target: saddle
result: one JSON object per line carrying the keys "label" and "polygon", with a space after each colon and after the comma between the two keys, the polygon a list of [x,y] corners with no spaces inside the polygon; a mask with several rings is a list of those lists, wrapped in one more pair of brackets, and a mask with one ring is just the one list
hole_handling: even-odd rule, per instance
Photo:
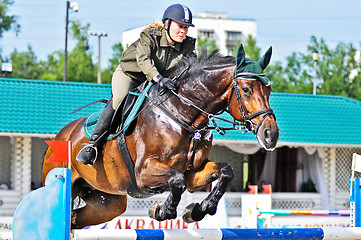
{"label": "saddle", "polygon": [[[114,114],[113,118],[111,122],[110,133],[107,140],[114,140],[118,132],[121,131],[125,134],[130,134],[134,126],[132,124],[136,118],[139,111],[143,103],[145,98],[145,94],[148,93],[153,84],[147,81],[142,84],[136,88],[129,91],[129,92],[119,105],[116,110]],[[90,138],[94,130],[96,124],[100,116],[102,110],[90,115],[86,120],[84,124],[84,130],[87,136]]]}

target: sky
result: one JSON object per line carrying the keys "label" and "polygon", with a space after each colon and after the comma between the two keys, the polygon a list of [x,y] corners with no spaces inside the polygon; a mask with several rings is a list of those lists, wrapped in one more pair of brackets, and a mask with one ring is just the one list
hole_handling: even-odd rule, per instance
{"label": "sky", "polygon": [[[227,13],[229,18],[236,19],[254,19],[257,23],[257,46],[261,48],[262,54],[271,46],[273,47],[272,61],[283,61],[294,52],[306,52],[311,36],[315,35],[318,39],[323,38],[328,46],[334,48],[339,42],[350,43],[360,50],[361,36],[361,0],[304,0],[300,1],[282,0],[259,0],[255,1],[233,0],[185,0],[181,1],[159,0],[152,1],[146,0],[75,0],[78,4],[79,12],[69,11],[70,19],[79,19],[83,25],[90,23],[90,30],[107,32],[108,36],[101,38],[101,55],[102,69],[108,65],[108,60],[112,55],[112,45],[121,42],[122,32],[134,28],[149,24],[156,20],[161,20],[164,11],[170,4],[179,3],[187,5],[195,16],[200,12],[206,11]],[[48,55],[57,50],[65,51],[65,32],[66,0],[14,0],[14,4],[10,8],[10,13],[18,16],[18,22],[21,26],[21,31],[17,37],[13,31],[6,32],[0,42],[1,55],[8,56],[15,48],[19,51],[27,51],[29,44],[39,60],[46,60]],[[95,64],[98,53],[98,42],[97,37],[90,37],[90,43],[94,56]],[[68,50],[70,51],[74,46],[74,42],[69,39]]]}

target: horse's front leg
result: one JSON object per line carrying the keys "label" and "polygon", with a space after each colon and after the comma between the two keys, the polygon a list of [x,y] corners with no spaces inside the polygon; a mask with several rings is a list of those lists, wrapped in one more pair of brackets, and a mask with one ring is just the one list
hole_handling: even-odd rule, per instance
{"label": "horse's front leg", "polygon": [[156,160],[151,160],[147,159],[146,164],[142,164],[142,166],[147,166],[139,170],[139,175],[137,175],[137,182],[140,188],[152,190],[153,189],[163,188],[170,187],[170,193],[165,202],[161,204],[156,204],[152,206],[149,210],[149,216],[154,219],[160,221],[168,219],[175,219],[177,216],[177,207],[181,199],[181,194],[185,191],[186,187],[184,175],[178,171],[169,167],[166,165]]}
{"label": "horse's front leg", "polygon": [[186,174],[186,180],[187,188],[189,192],[193,192],[197,189],[205,186],[217,179],[218,179],[218,182],[207,197],[200,203],[193,203],[187,206],[183,214],[183,218],[185,222],[189,223],[202,220],[206,214],[214,215],[216,212],[218,203],[221,198],[227,189],[234,176],[233,168],[227,163],[223,163],[207,162],[196,172],[190,172]]}

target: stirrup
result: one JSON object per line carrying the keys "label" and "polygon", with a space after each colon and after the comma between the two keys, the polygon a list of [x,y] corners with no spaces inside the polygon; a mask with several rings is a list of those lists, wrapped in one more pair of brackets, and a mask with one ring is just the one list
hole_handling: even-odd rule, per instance
{"label": "stirrup", "polygon": [[[77,161],[87,165],[90,166],[92,166],[95,162],[97,158],[98,154],[97,146],[96,148],[94,145],[95,144],[90,144],[90,143],[86,145],[79,151],[79,152],[76,158]],[[88,149],[88,147],[95,150],[95,152],[94,161],[90,161],[90,163],[87,163],[78,158],[78,155],[83,152],[83,149],[84,151],[87,147]]]}

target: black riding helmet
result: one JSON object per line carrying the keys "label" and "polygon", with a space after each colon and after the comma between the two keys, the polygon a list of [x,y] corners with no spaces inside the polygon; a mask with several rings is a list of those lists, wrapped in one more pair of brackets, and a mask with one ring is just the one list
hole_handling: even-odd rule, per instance
{"label": "black riding helmet", "polygon": [[173,4],[166,9],[163,15],[162,21],[164,24],[166,20],[169,19],[170,21],[174,21],[180,24],[186,25],[189,26],[194,27],[194,25],[192,23],[192,13],[188,7],[184,5],[180,4]]}

